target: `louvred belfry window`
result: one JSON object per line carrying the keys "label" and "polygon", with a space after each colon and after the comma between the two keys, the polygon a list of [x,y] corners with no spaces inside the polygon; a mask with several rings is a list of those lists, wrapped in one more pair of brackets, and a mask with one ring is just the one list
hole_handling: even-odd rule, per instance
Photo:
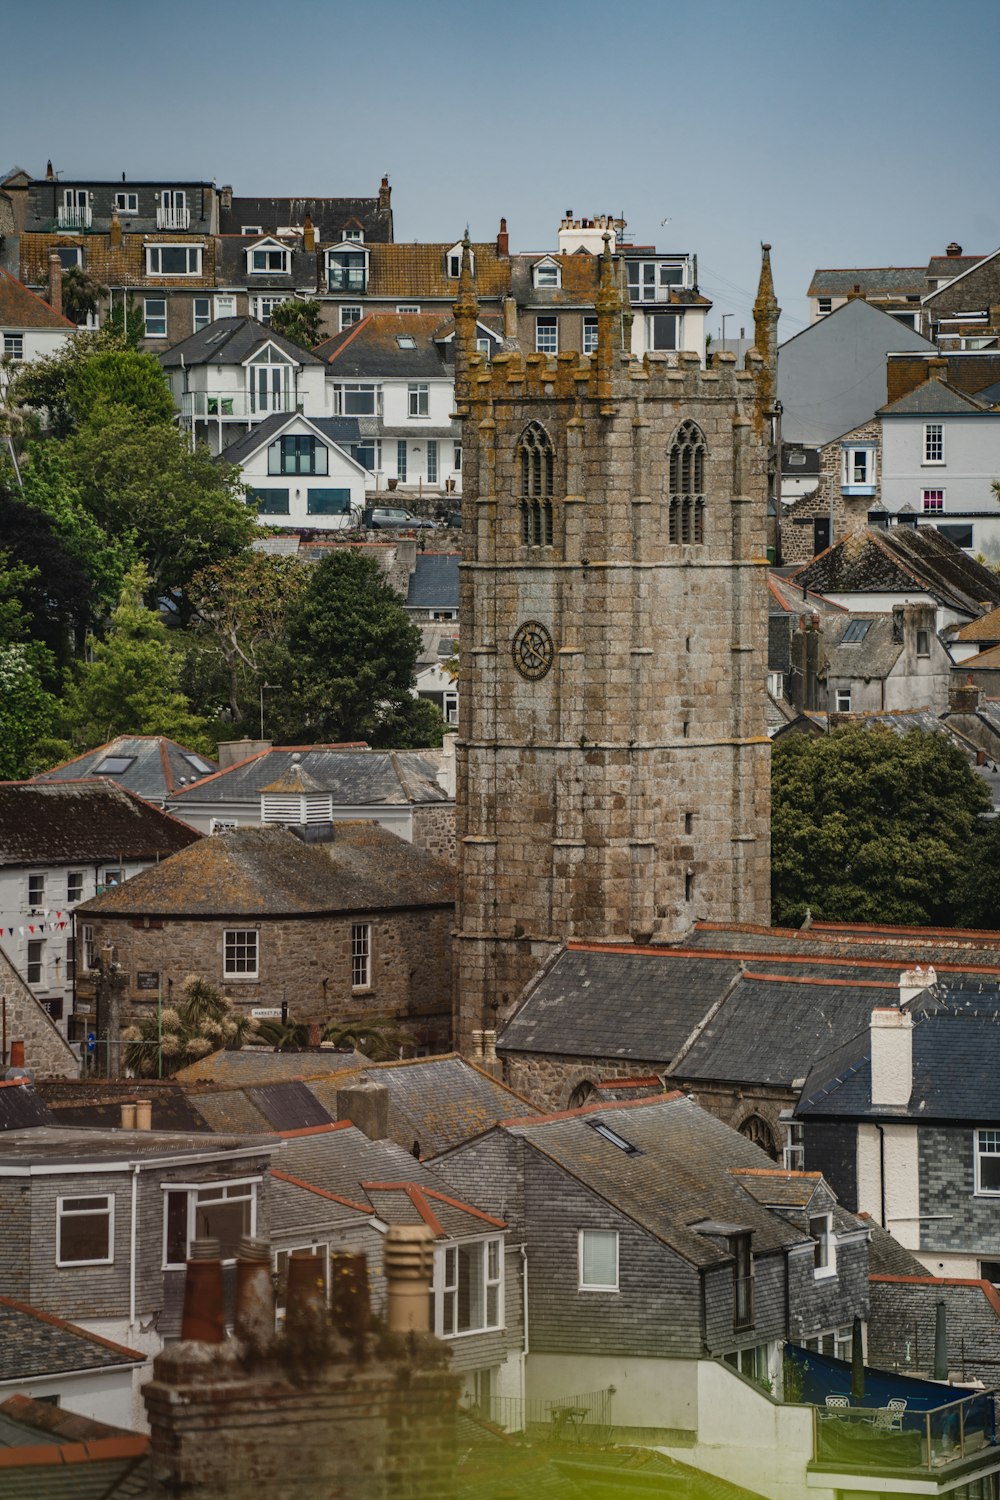
{"label": "louvred belfry window", "polygon": [[675,544],[700,544],[704,542],[704,474],[706,447],[703,435],[695,423],[686,420],[679,428],[670,451],[669,468],[669,542]]}
{"label": "louvred belfry window", "polygon": [[522,434],[517,449],[520,472],[521,537],[523,545],[532,547],[551,546],[553,542],[554,451],[547,433],[538,423],[531,423]]}

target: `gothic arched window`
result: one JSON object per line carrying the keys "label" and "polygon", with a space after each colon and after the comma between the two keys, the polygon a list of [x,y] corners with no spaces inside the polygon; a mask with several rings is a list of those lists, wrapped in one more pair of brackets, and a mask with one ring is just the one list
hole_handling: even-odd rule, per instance
{"label": "gothic arched window", "polygon": [[678,430],[670,451],[669,468],[669,503],[668,536],[671,543],[704,543],[704,496],[705,440],[699,428],[693,422],[685,421]]}
{"label": "gothic arched window", "polygon": [[547,433],[538,423],[531,422],[524,430],[519,441],[517,452],[520,469],[520,503],[522,544],[526,546],[551,546],[553,541],[554,450]]}
{"label": "gothic arched window", "polygon": [[757,1114],[751,1114],[742,1123],[739,1128],[739,1133],[763,1150],[767,1155],[776,1160],[779,1154],[773,1131],[767,1122]]}

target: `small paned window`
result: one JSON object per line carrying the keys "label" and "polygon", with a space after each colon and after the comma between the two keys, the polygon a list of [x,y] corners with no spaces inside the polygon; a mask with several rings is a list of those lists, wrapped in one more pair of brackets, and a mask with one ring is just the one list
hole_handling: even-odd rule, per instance
{"label": "small paned window", "polygon": [[593,316],[585,316],[583,320],[583,328],[582,351],[586,356],[592,354],[596,351],[598,344],[598,319]]}
{"label": "small paned window", "polygon": [[924,427],[924,456],[923,460],[925,464],[944,463],[944,450],[943,423],[926,423]]}
{"label": "small paned window", "polygon": [[412,418],[429,416],[429,385],[421,383],[408,385],[408,415]]}
{"label": "small paned window", "polygon": [[351,935],[352,989],[368,989],[371,985],[371,924],[365,923],[352,924]]}
{"label": "small paned window", "polygon": [[536,352],[554,355],[558,353],[558,320],[555,316],[536,317],[536,339],[535,344]]}
{"label": "small paned window", "polygon": [[138,214],[138,192],[119,191],[115,193],[115,206],[120,214]]}
{"label": "small paned window", "polygon": [[3,356],[15,360],[22,360],[24,356],[23,334],[3,334]]}
{"label": "small paned window", "polygon": [[922,493],[922,508],[925,513],[943,513],[945,506],[945,490],[940,488],[924,489]]}
{"label": "small paned window", "polygon": [[211,315],[211,301],[209,297],[199,297],[193,299],[193,328],[195,332],[199,331],[209,325],[212,320]]}
{"label": "small paned window", "polygon": [[930,657],[930,634],[928,630],[924,629],[918,629],[916,633],[916,653],[918,657]]}
{"label": "small paned window", "polygon": [[406,440],[397,440],[397,478],[399,482],[405,483],[407,478],[407,445]]}
{"label": "small paned window", "polygon": [[817,297],[817,310],[820,315],[828,315],[832,310],[832,296]]}
{"label": "small paned window", "polygon": [[534,270],[534,283],[537,288],[559,288],[561,281],[560,266],[556,263],[549,261],[536,264]]}
{"label": "small paned window", "polygon": [[83,872],[72,871],[67,874],[67,905],[72,905],[82,900],[83,896],[84,877]]}
{"label": "small paned window", "polygon": [[45,947],[44,940],[28,940],[27,946],[26,965],[26,982],[32,986],[41,986],[44,982],[44,951]]}
{"label": "small paned window", "polygon": [[734,1329],[753,1327],[754,1321],[753,1296],[753,1270],[750,1234],[740,1234],[730,1237],[730,1250],[734,1259],[733,1271],[734,1283]]}
{"label": "small paned window", "polygon": [[835,697],[836,711],[848,713],[852,711],[852,689],[849,687],[836,689]]}
{"label": "small paned window", "polygon": [[167,336],[167,305],[165,299],[146,297],[144,301],[144,332],[146,338],[163,338]]}
{"label": "small paned window", "polygon": [[35,910],[43,907],[45,895],[45,874],[28,874],[28,907]]}
{"label": "small paned window", "polygon": [[340,327],[341,331],[360,322],[362,317],[362,307],[357,305],[345,305],[340,307]]}
{"label": "small paned window", "polygon": [[551,546],[553,542],[554,451],[547,433],[538,423],[531,423],[522,433],[517,452],[520,471],[521,540],[524,546]]}
{"label": "small paned window", "polygon": [[427,479],[428,484],[436,484],[439,478],[438,467],[438,442],[435,438],[427,441],[426,465]]}
{"label": "small paned window", "polygon": [[58,1266],[86,1264],[112,1264],[114,1256],[114,1194],[74,1197],[61,1197],[57,1199],[57,1241],[56,1262]]}
{"label": "small paned window", "polygon": [[685,421],[679,428],[670,451],[669,464],[669,486],[668,539],[673,544],[700,544],[704,542],[705,510],[704,479],[706,448],[704,438],[700,430],[693,422]]}
{"label": "small paned window", "polygon": [[580,1229],[578,1239],[578,1283],[580,1291],[619,1291],[619,1235],[615,1230]]}
{"label": "small paned window", "polygon": [[227,929],[224,933],[224,976],[231,978],[254,978],[258,976],[259,968],[259,932],[255,929]]}
{"label": "small paned window", "polygon": [[1000,1194],[1000,1129],[980,1129],[975,1132],[975,1189],[977,1194],[986,1195]]}

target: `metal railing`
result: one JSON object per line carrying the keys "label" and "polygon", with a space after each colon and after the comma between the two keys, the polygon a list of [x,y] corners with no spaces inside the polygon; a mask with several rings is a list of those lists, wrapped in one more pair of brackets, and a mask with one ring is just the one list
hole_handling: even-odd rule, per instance
{"label": "metal railing", "polygon": [[593,1392],[548,1399],[494,1396],[481,1406],[469,1408],[473,1413],[508,1432],[518,1432],[570,1441],[604,1442],[608,1440],[611,1426],[611,1403],[613,1391],[604,1389]]}
{"label": "metal railing", "polygon": [[188,208],[167,207],[162,205],[157,208],[156,220],[158,230],[189,230],[191,214]]}
{"label": "metal railing", "polygon": [[996,1443],[994,1392],[971,1395],[927,1411],[864,1407],[813,1408],[814,1458],[817,1463],[858,1468],[872,1462],[880,1467],[932,1471],[965,1459]]}
{"label": "metal railing", "polygon": [[90,206],[84,207],[80,206],[74,207],[64,205],[57,207],[57,226],[61,229],[90,229],[92,222],[92,210]]}

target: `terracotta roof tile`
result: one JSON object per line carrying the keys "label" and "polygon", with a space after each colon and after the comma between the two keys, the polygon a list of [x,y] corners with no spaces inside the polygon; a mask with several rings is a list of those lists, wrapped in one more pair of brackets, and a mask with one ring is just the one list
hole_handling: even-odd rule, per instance
{"label": "terracotta roof tile", "polygon": [[[75,325],[71,321],[55,311],[51,306],[8,272],[0,267],[0,326],[7,330],[47,328],[75,331]],[[47,282],[47,264],[39,282]]]}
{"label": "terracotta roof tile", "polygon": [[[370,247],[368,297],[399,296],[416,300],[422,297],[456,298],[458,293],[458,280],[447,276],[446,257],[453,243],[425,244],[394,243]],[[497,298],[506,294],[510,287],[510,260],[497,255],[495,243],[478,243],[473,245],[476,287],[479,298]]]}
{"label": "terracotta roof tile", "polygon": [[[119,287],[201,288],[215,284],[215,242],[212,237],[160,233],[124,234],[120,245],[112,246],[108,234],[26,233],[20,237],[21,273],[30,285],[45,285],[48,278],[48,257],[51,251],[61,246],[81,246],[84,252],[83,269],[106,286]],[[201,245],[203,250],[201,276],[148,276],[144,248],[148,244],[182,244]]]}

